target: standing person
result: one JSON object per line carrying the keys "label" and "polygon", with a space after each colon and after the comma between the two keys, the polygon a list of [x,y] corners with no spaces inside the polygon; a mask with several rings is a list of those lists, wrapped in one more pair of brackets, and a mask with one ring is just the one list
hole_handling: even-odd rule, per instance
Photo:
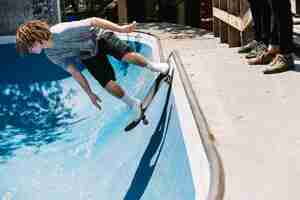
{"label": "standing person", "polygon": [[249,43],[238,50],[238,53],[248,53],[245,58],[253,58],[260,54],[262,52],[266,50],[271,36],[270,31],[270,23],[271,19],[270,15],[270,7],[268,3],[268,0],[262,0],[258,1],[254,0],[248,0],[253,18],[254,39]]}
{"label": "standing person", "polygon": [[116,83],[116,79],[114,71],[106,55],[110,55],[122,61],[135,64],[149,69],[156,72],[167,74],[170,66],[166,63],[154,63],[146,59],[140,54],[135,52],[124,42],[119,39],[112,31],[125,33],[129,33],[134,31],[136,24],[135,22],[130,24],[121,26],[110,21],[101,18],[93,17],[82,20],[60,23],[51,27],[45,22],[38,20],[30,21],[22,25],[17,29],[16,40],[17,51],[21,54],[33,53],[38,55],[44,49],[46,56],[54,63],[58,65],[71,74],[73,78],[77,81],[93,103],[97,108],[101,109],[100,104],[101,100],[92,90],[87,80],[83,75],[76,67],[79,62],[83,63],[94,77],[100,84],[108,92],[122,101],[135,111],[135,119],[139,118],[141,114],[141,102],[137,98],[127,95],[125,91]]}
{"label": "standing person", "polygon": [[294,68],[294,64],[293,49],[294,48],[293,41],[293,23],[290,0],[279,1],[277,0],[268,0],[271,8],[271,30],[272,34],[277,33],[279,37],[279,50],[275,57],[268,67],[264,70],[264,74],[269,74],[283,72]]}
{"label": "standing person", "polygon": [[[271,19],[271,26],[270,24],[271,32],[271,36],[269,44],[268,50],[264,52],[252,59],[249,59],[248,62],[251,65],[262,65],[269,64],[269,66],[262,72],[266,74],[275,73],[286,71],[294,67],[294,59],[292,55],[293,47],[293,40],[292,36],[293,32],[293,25],[291,9],[291,5],[289,0],[284,1],[272,0],[267,0],[271,11],[270,15]],[[276,38],[274,43],[273,39]]]}

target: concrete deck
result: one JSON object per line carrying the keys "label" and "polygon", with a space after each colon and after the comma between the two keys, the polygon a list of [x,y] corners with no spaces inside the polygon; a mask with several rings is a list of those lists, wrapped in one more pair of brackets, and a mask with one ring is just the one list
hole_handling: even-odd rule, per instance
{"label": "concrete deck", "polygon": [[196,29],[168,24],[145,24],[140,27],[141,31],[149,32],[159,36],[161,40],[165,56],[174,49],[178,50],[188,73],[200,105],[206,117],[211,130],[216,139],[215,143],[222,159],[225,170],[225,200],[241,199],[246,200],[267,200],[298,199],[300,194],[299,188],[300,178],[300,136],[298,131],[300,123],[299,110],[300,93],[298,87],[300,80],[299,66],[293,71],[271,75],[264,75],[261,67],[251,67],[246,64],[246,60],[241,55],[237,54],[237,48],[230,48],[225,44],[220,44],[219,40],[209,33]]}

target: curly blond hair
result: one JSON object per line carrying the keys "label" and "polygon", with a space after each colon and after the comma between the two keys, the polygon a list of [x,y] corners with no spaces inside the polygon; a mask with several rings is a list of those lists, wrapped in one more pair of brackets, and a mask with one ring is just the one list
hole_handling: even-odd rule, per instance
{"label": "curly blond hair", "polygon": [[44,21],[38,20],[33,20],[25,23],[20,26],[19,27],[16,32],[16,44],[17,52],[20,54],[24,54],[29,53],[29,48],[31,48],[35,42],[43,43],[41,42],[43,41],[47,41],[51,38],[51,34],[48,23]]}

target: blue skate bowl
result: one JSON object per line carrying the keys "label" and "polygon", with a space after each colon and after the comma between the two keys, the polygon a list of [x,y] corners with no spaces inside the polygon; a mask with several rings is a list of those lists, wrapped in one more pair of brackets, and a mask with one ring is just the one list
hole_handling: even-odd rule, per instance
{"label": "blue skate bowl", "polygon": [[[0,198],[4,199],[25,200],[51,200],[55,199],[90,200],[102,199],[111,200],[152,200],[157,199],[172,200],[176,199],[180,200],[209,199],[215,195],[218,182],[213,168],[205,134],[201,134],[191,106],[178,72],[178,59],[175,55],[168,57],[168,63],[175,71],[172,82],[162,81],[159,86],[146,112],[149,122],[148,126],[141,123],[134,129],[128,132],[123,131],[133,116],[131,110],[123,103],[106,92],[91,75],[83,65],[77,64],[78,69],[85,75],[93,91],[102,99],[101,112],[95,108],[77,82],[67,73],[47,59],[44,54],[21,57],[16,54],[15,48],[14,37],[3,37],[0,41],[1,66],[0,71]],[[148,95],[156,81],[158,75],[147,70],[131,64],[123,63],[109,56],[117,77],[117,81],[129,95],[142,99]],[[130,45],[138,52],[156,62],[164,61],[159,41],[155,36],[138,32],[128,35],[120,33],[119,37]]]}

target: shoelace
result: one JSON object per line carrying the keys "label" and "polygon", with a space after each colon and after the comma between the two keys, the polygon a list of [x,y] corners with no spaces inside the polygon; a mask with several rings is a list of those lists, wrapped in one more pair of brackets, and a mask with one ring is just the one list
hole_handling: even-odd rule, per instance
{"label": "shoelace", "polygon": [[257,51],[262,50],[266,50],[267,48],[263,43],[259,43],[256,47],[256,49]]}
{"label": "shoelace", "polygon": [[277,55],[276,60],[277,61],[273,63],[275,64],[276,63],[278,62],[280,64],[286,64],[287,62],[287,58],[286,58],[282,55]]}
{"label": "shoelace", "polygon": [[269,65],[272,66],[276,63],[278,59],[278,55],[276,55],[276,56]]}
{"label": "shoelace", "polygon": [[256,55],[260,57],[264,55],[267,51],[267,49],[265,45],[264,44],[260,44],[262,45],[257,46],[256,51]]}

